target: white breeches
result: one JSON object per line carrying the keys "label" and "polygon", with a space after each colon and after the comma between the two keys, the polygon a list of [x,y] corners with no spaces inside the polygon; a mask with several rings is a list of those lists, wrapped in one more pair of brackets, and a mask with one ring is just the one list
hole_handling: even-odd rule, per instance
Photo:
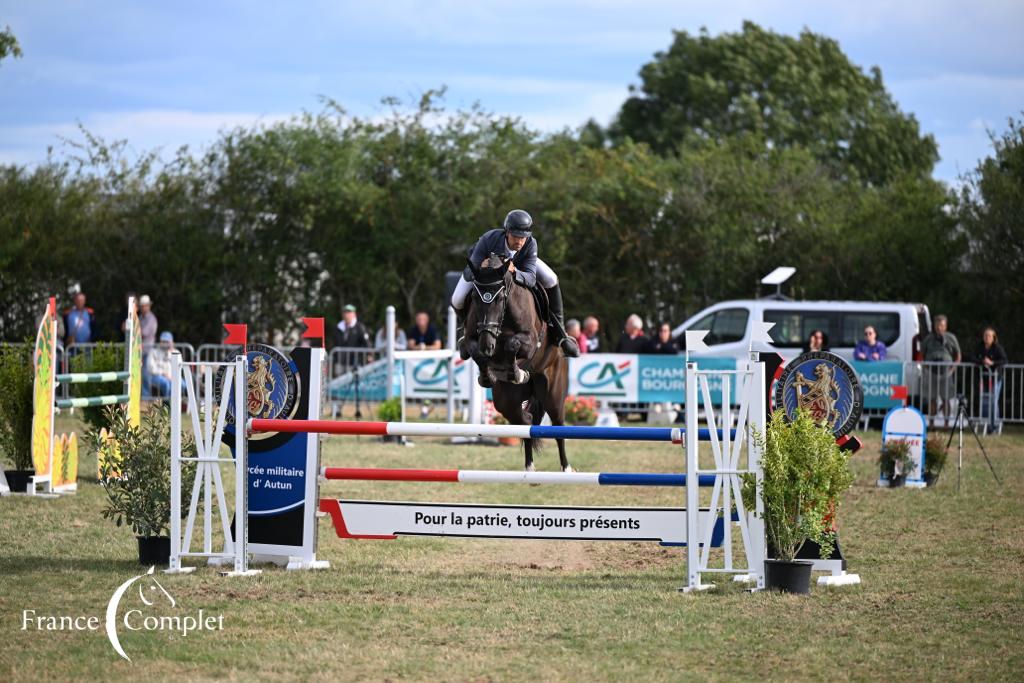
{"label": "white breeches", "polygon": [[[536,263],[536,275],[538,283],[546,289],[556,286],[558,283],[558,278],[554,271],[542,260],[538,259]],[[466,298],[472,290],[472,283],[466,280],[464,274],[460,279],[453,293],[451,302],[452,306],[458,310],[462,310],[465,304]]]}

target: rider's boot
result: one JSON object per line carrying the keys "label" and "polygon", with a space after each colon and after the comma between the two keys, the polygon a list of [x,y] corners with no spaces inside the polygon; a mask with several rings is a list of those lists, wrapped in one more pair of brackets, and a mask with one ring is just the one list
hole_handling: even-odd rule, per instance
{"label": "rider's boot", "polygon": [[558,284],[546,289],[549,301],[551,323],[556,342],[566,357],[578,357],[580,353],[577,341],[566,333],[564,325],[564,316],[563,303],[559,285]]}

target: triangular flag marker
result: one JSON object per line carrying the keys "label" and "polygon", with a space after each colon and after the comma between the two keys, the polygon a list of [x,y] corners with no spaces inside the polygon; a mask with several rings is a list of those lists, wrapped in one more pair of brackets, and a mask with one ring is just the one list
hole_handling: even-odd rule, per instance
{"label": "triangular flag marker", "polygon": [[689,360],[689,355],[691,351],[698,352],[709,350],[707,346],[704,342],[704,338],[708,335],[709,330],[687,330],[685,333],[685,359],[688,364]]}
{"label": "triangular flag marker", "polygon": [[243,349],[243,355],[246,355],[247,337],[247,324],[223,324],[227,334],[222,344],[229,345],[240,345]]}
{"label": "triangular flag marker", "polygon": [[773,341],[769,332],[775,326],[775,322],[766,322],[754,321],[748,348],[748,352],[752,352],[755,343],[761,342],[769,344]]}
{"label": "triangular flag marker", "polygon": [[317,318],[303,317],[301,322],[306,326],[306,330],[302,334],[302,338],[319,339],[321,342],[321,348],[326,348],[325,337],[325,323],[324,318]]}

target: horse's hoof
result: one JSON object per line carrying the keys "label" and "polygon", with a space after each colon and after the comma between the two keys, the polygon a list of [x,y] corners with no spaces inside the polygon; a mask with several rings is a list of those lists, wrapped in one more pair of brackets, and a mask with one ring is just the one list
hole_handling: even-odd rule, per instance
{"label": "horse's hoof", "polygon": [[514,374],[513,383],[518,384],[524,384],[529,380],[530,374],[526,371],[520,368],[516,367]]}
{"label": "horse's hoof", "polygon": [[575,472],[574,468],[570,465],[568,465],[562,469],[562,472],[567,473],[571,473]]}
{"label": "horse's hoof", "polygon": [[535,466],[532,462],[531,464],[525,467],[525,471],[528,472],[535,472],[536,470]]}

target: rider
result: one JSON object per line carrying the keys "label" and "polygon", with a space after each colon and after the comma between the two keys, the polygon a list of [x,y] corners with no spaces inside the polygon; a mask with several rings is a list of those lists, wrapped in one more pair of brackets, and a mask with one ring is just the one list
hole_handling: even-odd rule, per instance
{"label": "rider", "polygon": [[[537,257],[538,248],[536,239],[532,235],[532,218],[526,211],[517,209],[506,214],[503,227],[486,231],[476,243],[469,258],[474,265],[479,266],[492,252],[512,260],[511,269],[517,282],[531,289],[538,280],[548,294],[551,321],[556,341],[565,356],[578,357],[579,350],[576,340],[565,333],[563,303],[557,276],[552,269]],[[464,323],[466,298],[472,288],[472,271],[467,267],[454,291],[451,303],[456,311],[460,325]]]}

